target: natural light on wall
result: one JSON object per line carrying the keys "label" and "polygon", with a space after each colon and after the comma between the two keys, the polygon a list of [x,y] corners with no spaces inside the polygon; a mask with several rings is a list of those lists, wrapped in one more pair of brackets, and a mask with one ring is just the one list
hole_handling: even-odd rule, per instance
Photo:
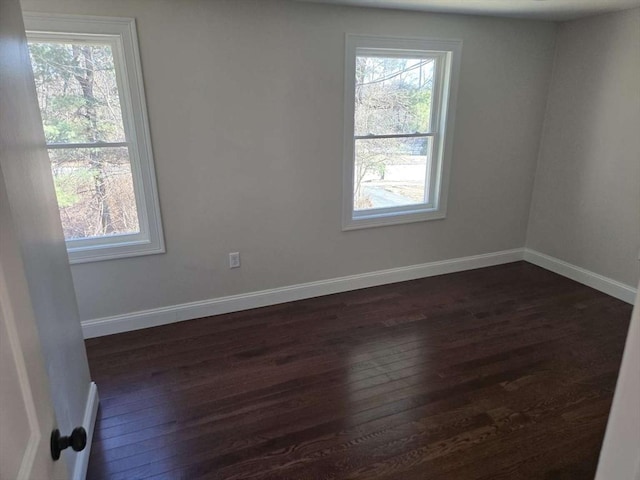
{"label": "natural light on wall", "polygon": [[25,15],[35,83],[63,229],[71,262],[102,260],[164,251],[146,114],[133,20],[92,17],[72,17]]}
{"label": "natural light on wall", "polygon": [[444,218],[453,118],[452,114],[461,42],[453,41],[376,37],[349,35],[347,39],[346,63],[345,150],[345,179],[343,229],[351,229]]}

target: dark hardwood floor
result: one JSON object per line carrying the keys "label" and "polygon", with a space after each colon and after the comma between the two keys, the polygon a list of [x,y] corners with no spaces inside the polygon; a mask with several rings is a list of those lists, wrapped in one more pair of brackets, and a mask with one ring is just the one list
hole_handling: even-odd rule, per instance
{"label": "dark hardwood floor", "polygon": [[507,265],[401,283],[94,339],[86,341],[93,379],[98,383],[101,402],[89,467],[89,479],[331,479],[455,480],[474,479],[593,479],[611,402],[631,312],[630,305],[521,261]]}

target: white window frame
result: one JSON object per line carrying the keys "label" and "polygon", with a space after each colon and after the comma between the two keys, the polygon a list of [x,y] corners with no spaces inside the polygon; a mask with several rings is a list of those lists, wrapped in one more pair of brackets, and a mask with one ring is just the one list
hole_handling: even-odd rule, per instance
{"label": "white window frame", "polygon": [[[87,42],[96,41],[108,43],[112,48],[126,140],[121,146],[128,146],[140,232],[133,234],[124,234],[66,240],[70,264],[83,263],[152,254],[164,253],[165,249],[150,136],[135,22],[133,18],[23,13],[28,41],[60,41]],[[72,148],[74,144],[67,144],[56,148]],[[84,147],[89,144],[79,144]]]}
{"label": "white window frame", "polygon": [[[344,123],[345,127],[343,173],[343,204],[342,231],[407,223],[445,218],[448,192],[453,140],[454,120],[462,44],[462,40],[392,37],[346,34]],[[424,203],[397,207],[354,210],[355,131],[355,76],[356,56],[366,54],[434,58],[436,65],[433,92],[430,132],[423,136],[432,138],[433,148],[425,187],[430,194]]]}

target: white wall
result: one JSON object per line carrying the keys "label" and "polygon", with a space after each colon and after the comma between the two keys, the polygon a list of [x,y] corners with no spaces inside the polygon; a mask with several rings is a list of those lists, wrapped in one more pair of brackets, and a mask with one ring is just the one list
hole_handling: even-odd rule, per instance
{"label": "white wall", "polygon": [[[640,240],[640,8],[617,13],[564,23],[558,31],[557,49],[542,139],[526,246],[630,285],[638,283]],[[637,297],[597,472],[596,480],[640,480],[640,297]]]}
{"label": "white wall", "polygon": [[632,286],[638,283],[640,268],[638,257],[640,250],[640,8],[617,13],[564,23],[559,28],[556,57],[542,139],[527,241],[528,247]]}
{"label": "white wall", "polygon": [[[365,272],[520,247],[524,245],[538,147],[553,56],[556,27],[554,23],[329,6],[273,0],[23,0],[24,10],[136,17],[167,248],[167,254],[73,266],[73,273],[82,319],[87,319]],[[341,232],[344,32],[464,39],[447,220],[346,232]],[[241,251],[242,269],[227,269],[227,252]]]}

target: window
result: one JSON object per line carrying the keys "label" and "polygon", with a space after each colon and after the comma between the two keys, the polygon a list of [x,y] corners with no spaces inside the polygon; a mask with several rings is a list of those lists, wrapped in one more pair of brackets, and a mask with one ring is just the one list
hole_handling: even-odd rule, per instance
{"label": "window", "polygon": [[343,229],[347,230],[444,218],[446,213],[446,203],[457,77],[462,42],[457,40],[436,40],[348,35],[346,42],[345,120]]}
{"label": "window", "polygon": [[62,224],[71,264],[164,252],[161,223],[135,27],[134,19],[25,14],[25,24],[37,93]]}

